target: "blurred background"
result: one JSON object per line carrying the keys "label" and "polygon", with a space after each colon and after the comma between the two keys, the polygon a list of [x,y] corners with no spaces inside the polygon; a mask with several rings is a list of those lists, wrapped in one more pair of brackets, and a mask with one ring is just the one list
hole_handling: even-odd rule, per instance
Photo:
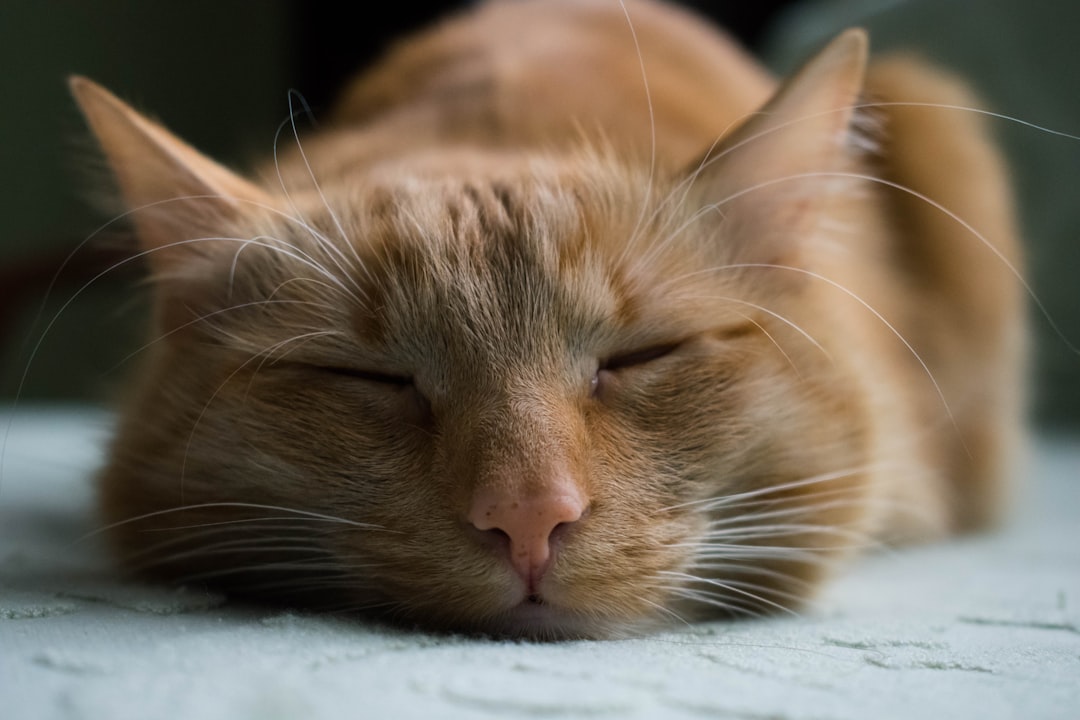
{"label": "blurred background", "polygon": [[[6,0],[0,6],[0,86],[8,103],[0,118],[0,214],[6,221],[0,237],[0,402],[108,402],[130,367],[126,358],[141,345],[144,310],[136,267],[124,267],[93,279],[118,258],[88,246],[106,247],[119,228],[100,225],[109,218],[94,208],[96,153],[64,85],[72,73],[87,75],[154,116],[204,152],[241,170],[270,151],[275,131],[288,112],[286,93],[291,87],[302,93],[318,117],[344,79],[374,58],[395,38],[467,3],[419,2],[380,4],[377,14],[365,14],[361,6],[281,0],[189,0],[185,3],[108,0],[101,2]],[[1043,0],[783,0],[746,2],[685,2],[724,25],[778,72],[786,72],[838,30],[854,24],[870,28],[873,50],[915,49],[966,76],[994,111],[1061,132],[1080,135],[1080,55],[1074,49],[1080,4]],[[1069,347],[1080,343],[1080,141],[996,119],[990,123],[1011,158],[1026,236],[1030,283],[1058,329],[1032,307],[1035,335],[1033,416],[1042,428],[1080,430],[1080,357]]]}

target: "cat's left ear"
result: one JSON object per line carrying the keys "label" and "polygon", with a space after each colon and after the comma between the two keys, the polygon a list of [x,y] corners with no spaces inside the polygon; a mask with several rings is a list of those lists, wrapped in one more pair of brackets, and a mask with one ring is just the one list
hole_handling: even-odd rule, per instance
{"label": "cat's left ear", "polygon": [[713,206],[719,213],[702,213],[702,222],[715,222],[709,218],[722,218],[716,232],[722,234],[727,263],[797,264],[801,245],[816,231],[831,201],[849,184],[841,174],[847,167],[853,149],[851,124],[863,85],[868,52],[868,38],[862,29],[849,29],[834,39],[781,86],[770,101],[687,172],[695,176],[689,195],[691,211]]}
{"label": "cat's left ear", "polygon": [[98,84],[77,75],[69,80],[71,91],[100,145],[117,179],[123,198],[131,213],[142,250],[159,278],[198,276],[202,260],[221,251],[234,251],[235,247],[207,238],[205,242],[191,239],[217,235],[257,208],[269,206],[272,202],[265,192],[250,182],[203,155],[158,124],[142,115]]}

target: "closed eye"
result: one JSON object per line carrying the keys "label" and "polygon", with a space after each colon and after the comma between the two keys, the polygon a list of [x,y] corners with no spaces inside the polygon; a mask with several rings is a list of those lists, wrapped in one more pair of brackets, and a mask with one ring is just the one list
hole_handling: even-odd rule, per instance
{"label": "closed eye", "polygon": [[433,415],[431,402],[417,386],[413,377],[409,376],[355,368],[344,366],[316,366],[318,371],[352,379],[375,386],[385,388],[383,392],[373,391],[378,395],[388,398],[395,398],[403,404],[395,406],[403,413],[402,416],[413,426],[423,428],[433,422]]}
{"label": "closed eye", "polygon": [[413,379],[408,376],[392,374],[346,367],[330,366],[322,366],[318,369],[333,374],[379,384],[402,388],[413,386]]}
{"label": "closed eye", "polygon": [[680,343],[672,342],[653,346],[611,357],[602,362],[599,367],[600,370],[617,371],[622,369],[646,364],[664,357],[670,354],[679,347]]}

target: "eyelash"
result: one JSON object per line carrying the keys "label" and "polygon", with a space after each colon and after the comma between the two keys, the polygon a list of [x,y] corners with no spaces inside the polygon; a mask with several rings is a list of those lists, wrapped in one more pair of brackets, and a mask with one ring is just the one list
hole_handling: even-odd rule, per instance
{"label": "eyelash", "polygon": [[666,343],[619,355],[610,358],[600,363],[599,370],[616,371],[626,368],[644,365],[669,355],[679,347],[679,343]]}
{"label": "eyelash", "polygon": [[[611,357],[601,362],[597,371],[617,372],[624,369],[644,365],[667,356],[676,350],[680,344],[676,342],[657,345]],[[328,373],[392,387],[400,388],[415,387],[412,377],[344,367],[327,366],[319,368]],[[592,387],[595,391],[599,379],[594,375]]]}
{"label": "eyelash", "polygon": [[414,383],[411,377],[344,367],[327,366],[319,368],[326,372],[342,376],[379,384],[401,388],[412,387]]}
{"label": "eyelash", "polygon": [[401,400],[407,399],[411,402],[400,408],[410,423],[420,428],[434,420],[431,402],[416,385],[413,377],[338,366],[319,366],[320,371],[381,386],[392,392],[393,396]]}
{"label": "eyelash", "polygon": [[616,372],[625,369],[644,365],[667,356],[677,349],[681,343],[667,343],[653,346],[611,357],[601,362],[596,372],[592,377],[590,384],[590,391],[593,396],[597,396],[601,391],[601,371]]}

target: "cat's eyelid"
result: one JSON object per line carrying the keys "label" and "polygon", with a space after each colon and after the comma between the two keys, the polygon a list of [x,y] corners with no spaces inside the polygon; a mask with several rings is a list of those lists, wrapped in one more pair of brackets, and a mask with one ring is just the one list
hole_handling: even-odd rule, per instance
{"label": "cat's eyelid", "polygon": [[600,364],[600,370],[615,371],[624,368],[643,365],[666,356],[670,354],[682,345],[682,341],[675,341],[650,345],[637,350],[613,355],[604,360]]}
{"label": "cat's eyelid", "polygon": [[353,378],[374,383],[399,387],[413,386],[414,381],[411,376],[361,369],[344,366],[318,366],[319,370],[337,375]]}

